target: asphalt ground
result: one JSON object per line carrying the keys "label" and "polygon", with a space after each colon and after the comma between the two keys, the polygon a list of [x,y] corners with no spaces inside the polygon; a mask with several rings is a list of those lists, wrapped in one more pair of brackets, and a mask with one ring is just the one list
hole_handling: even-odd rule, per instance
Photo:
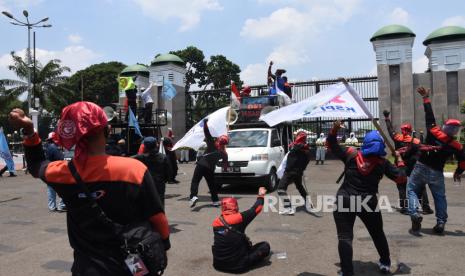
{"label": "asphalt ground", "polygon": [[[17,178],[0,177],[0,275],[45,275],[49,276],[70,275],[70,268],[72,264],[72,251],[68,243],[65,213],[50,213],[47,208],[46,186],[40,181],[20,172]],[[247,233],[253,242],[268,241],[271,245],[273,254],[267,263],[247,273],[249,275],[298,275],[303,276],[336,275],[338,270],[337,238],[332,213],[322,213],[322,217],[316,217],[299,208],[295,216],[281,216],[276,213],[268,212],[260,214],[248,227]],[[444,236],[433,235],[431,228],[436,224],[434,215],[424,216],[422,236],[416,237],[409,234],[410,218],[397,212],[383,212],[384,228],[390,246],[394,275],[464,275],[465,265],[465,185],[454,186],[451,179],[447,179],[446,186],[448,201],[449,220]],[[210,200],[206,183],[202,182],[200,188],[200,201],[192,211],[188,206],[189,186],[194,167],[193,163],[180,165],[179,184],[168,184],[166,195],[166,212],[170,223],[172,248],[169,252],[169,265],[165,275],[225,275],[214,270],[212,266],[211,246],[213,239],[211,223],[219,213],[219,209],[210,207]],[[370,237],[361,221],[357,219],[354,228],[354,262],[356,275],[378,275],[377,268],[378,255]],[[315,166],[313,160],[306,172],[307,185],[314,199],[318,195],[334,195],[338,187],[335,181],[342,170],[342,163],[338,161],[327,161],[323,166]],[[220,196],[234,195],[239,200],[240,209],[249,208],[255,202],[257,187],[244,186],[226,187]],[[397,190],[394,183],[383,178],[380,188],[380,195],[387,195],[391,203],[395,204],[397,197]],[[290,194],[298,194],[295,188],[292,184],[289,189]]]}

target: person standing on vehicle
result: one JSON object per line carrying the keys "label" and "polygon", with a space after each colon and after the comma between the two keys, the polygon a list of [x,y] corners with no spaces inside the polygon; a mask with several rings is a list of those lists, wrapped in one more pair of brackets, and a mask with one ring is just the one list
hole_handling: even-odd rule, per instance
{"label": "person standing on vehicle", "polygon": [[[69,241],[74,253],[74,261],[71,271],[73,275],[126,276],[132,275],[126,265],[120,242],[116,239],[114,231],[109,231],[108,223],[103,223],[101,217],[91,216],[96,214],[92,206],[97,205],[112,222],[122,225],[129,225],[139,222],[151,223],[152,230],[159,233],[164,242],[164,250],[170,249],[168,222],[161,204],[159,196],[150,174],[145,166],[136,159],[105,155],[105,145],[109,130],[106,116],[102,108],[91,102],[77,102],[64,108],[57,129],[58,144],[68,149],[75,145],[75,156],[72,161],[58,161],[50,162],[46,160],[39,136],[34,130],[32,122],[21,109],[14,109],[9,115],[10,124],[14,127],[22,130],[24,137],[24,147],[29,171],[33,176],[41,179],[53,188],[63,199],[67,207],[67,224]],[[71,168],[79,174],[85,187],[88,187],[89,193],[85,192],[77,182]],[[95,203],[90,206],[87,194],[92,196]]]}
{"label": "person standing on vehicle", "polygon": [[[56,143],[57,136],[55,132],[50,132],[46,141],[45,148],[45,155],[47,160],[51,162],[55,161],[64,160],[64,156],[62,151],[61,151]],[[47,185],[48,207],[50,212],[56,212],[54,211],[62,212],[67,210],[62,198],[60,200],[57,208],[56,199],[57,195],[54,189],[49,185]]]}
{"label": "person standing on vehicle", "polygon": [[[343,126],[341,121],[335,121],[332,129],[329,134],[327,141],[330,149],[345,165],[345,175],[344,180],[337,193],[335,206],[338,208],[333,212],[338,238],[338,249],[341,262],[342,276],[350,276],[354,275],[352,260],[353,254],[352,242],[353,240],[353,229],[356,216],[361,219],[368,231],[380,256],[379,263],[379,268],[382,273],[389,273],[391,264],[389,246],[383,228],[383,222],[380,210],[377,210],[378,202],[377,196],[379,183],[384,174],[396,183],[400,183],[404,182],[406,177],[403,167],[405,166],[398,152],[396,151],[397,167],[384,158],[386,154],[384,140],[377,131],[372,131],[367,134],[364,139],[360,150],[350,147],[341,147],[337,141],[337,133]],[[364,205],[354,206],[356,202],[367,202],[368,210]],[[341,206],[345,210],[338,210]]]}
{"label": "person standing on vehicle", "polygon": [[148,169],[153,179],[159,195],[162,205],[165,206],[165,197],[166,183],[168,179],[172,173],[171,165],[166,155],[160,153],[158,149],[158,145],[157,141],[155,137],[150,136],[144,138],[143,143],[144,146],[143,153],[132,157],[142,162]]}
{"label": "person standing on vehicle", "polygon": [[140,96],[144,105],[144,121],[146,124],[150,124],[152,120],[152,111],[154,102],[152,98],[151,89],[153,85],[153,83],[150,83],[149,87],[147,89],[143,88],[142,87],[143,92],[141,92]]}
{"label": "person standing on vehicle", "polygon": [[440,150],[422,151],[419,159],[416,163],[411,174],[408,181],[407,188],[409,213],[411,217],[412,227],[411,229],[412,233],[417,235],[421,229],[422,216],[418,214],[417,209],[418,198],[427,183],[433,195],[436,213],[437,223],[433,229],[434,233],[439,234],[443,234],[448,217],[447,212],[447,202],[445,192],[445,187],[443,170],[446,162],[450,157],[455,156],[458,164],[453,176],[454,180],[460,180],[461,176],[465,169],[465,154],[462,144],[454,138],[458,133],[461,126],[461,121],[454,119],[448,119],[441,128],[437,125],[435,119],[429,96],[430,91],[421,86],[416,90],[423,98],[427,134],[425,140],[426,145],[441,146]]}
{"label": "person standing on vehicle", "polygon": [[279,211],[279,214],[284,215],[292,215],[295,213],[295,209],[291,205],[291,203],[287,193],[288,184],[294,183],[300,194],[304,199],[306,203],[306,209],[309,210],[312,208],[309,201],[307,201],[308,194],[303,184],[303,174],[310,160],[310,152],[306,133],[302,131],[298,133],[293,143],[289,146],[290,150],[287,156],[287,161],[283,176],[280,180],[277,191],[279,196],[283,203],[283,209]]}
{"label": "person standing on vehicle", "polygon": [[237,199],[233,198],[224,198],[221,203],[221,215],[213,221],[214,243],[212,247],[213,259],[213,265],[216,270],[224,272],[235,273],[243,273],[247,271],[255,265],[266,259],[270,254],[270,246],[268,242],[262,242],[252,245],[245,233],[246,228],[261,211],[263,207],[266,189],[260,186],[257,199],[254,205],[248,210],[243,212],[239,212]]}
{"label": "person standing on vehicle", "polygon": [[[412,125],[409,123],[405,123],[401,125],[401,133],[397,133],[395,132],[391,121],[389,117],[390,111],[384,110],[383,112],[385,119],[387,129],[395,145],[395,149],[398,150],[402,148],[412,148],[406,151],[402,154],[401,153],[403,159],[406,164],[407,168],[406,172],[408,177],[410,176],[413,169],[419,157],[420,151],[416,150],[411,146],[416,145],[414,146],[420,145],[420,140],[412,137]],[[407,181],[404,183],[397,184],[397,188],[399,193],[400,212],[403,214],[408,214],[407,189]],[[425,187],[424,187],[421,198],[421,202],[423,214],[433,214],[434,212],[431,208],[429,204],[428,195]]]}
{"label": "person standing on vehicle", "polygon": [[227,168],[228,156],[226,150],[226,146],[229,142],[229,139],[227,135],[223,135],[218,138],[216,142],[214,140],[208,128],[208,119],[203,119],[203,128],[207,147],[204,153],[199,158],[196,165],[191,183],[190,202],[190,206],[191,208],[195,206],[198,200],[198,189],[200,181],[204,177],[210,190],[212,203],[213,206],[218,207],[220,204],[218,196],[217,189],[214,177],[214,171],[219,160],[222,160],[223,168]]}
{"label": "person standing on vehicle", "polygon": [[326,148],[326,138],[324,134],[325,133],[320,133],[320,137],[316,140],[316,164],[317,166],[320,162],[322,166],[323,165],[325,160]]}

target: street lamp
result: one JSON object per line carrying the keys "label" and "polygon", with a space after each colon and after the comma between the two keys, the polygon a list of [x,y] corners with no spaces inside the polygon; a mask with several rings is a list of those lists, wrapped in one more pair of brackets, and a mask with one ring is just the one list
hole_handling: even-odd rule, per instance
{"label": "street lamp", "polygon": [[[38,111],[34,109],[31,90],[31,52],[30,45],[31,41],[30,36],[32,28],[39,28],[37,27],[48,28],[53,26],[49,24],[45,24],[39,25],[42,23],[48,21],[48,17],[42,19],[34,23],[30,23],[29,19],[29,15],[28,11],[24,10],[23,14],[26,19],[26,23],[17,19],[10,13],[6,11],[3,11],[2,14],[15,21],[10,21],[10,23],[14,25],[19,26],[27,27],[28,31],[28,44],[26,56],[26,61],[28,68],[28,94],[27,98],[29,110],[30,115],[33,117],[34,128],[38,129],[38,125],[37,121]],[[35,65],[35,56],[34,58],[34,67]]]}

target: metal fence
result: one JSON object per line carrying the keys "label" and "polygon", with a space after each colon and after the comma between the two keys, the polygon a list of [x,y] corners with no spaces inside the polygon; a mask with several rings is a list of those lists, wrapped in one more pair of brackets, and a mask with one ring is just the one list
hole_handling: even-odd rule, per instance
{"label": "metal fence", "polygon": [[[231,92],[229,88],[221,89],[186,92],[186,127],[189,129],[202,118],[222,107],[227,106],[230,102]],[[377,117],[379,113],[378,94],[378,80],[376,76],[370,76],[366,77],[358,77],[347,79],[362,98],[373,115]],[[292,83],[292,100],[298,102],[308,98],[323,90],[327,87],[338,82],[338,79],[331,79],[327,80],[321,80]],[[294,129],[302,128],[316,133],[327,132],[331,125],[332,119],[324,118],[310,118],[294,122]],[[354,131],[357,137],[362,137],[367,130],[374,129],[369,119],[350,119],[347,124],[348,126],[347,133]],[[268,87],[264,85],[251,86],[251,96],[268,95]]]}

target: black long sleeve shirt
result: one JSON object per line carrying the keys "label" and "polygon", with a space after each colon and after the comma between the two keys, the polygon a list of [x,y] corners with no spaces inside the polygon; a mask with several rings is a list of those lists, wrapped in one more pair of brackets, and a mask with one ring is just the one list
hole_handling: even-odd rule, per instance
{"label": "black long sleeve shirt", "polygon": [[204,126],[204,133],[206,141],[207,147],[205,151],[202,156],[200,156],[198,161],[197,164],[206,167],[211,170],[214,171],[217,163],[218,163],[221,159],[223,164],[227,164],[228,160],[228,156],[226,152],[227,151],[219,150],[216,148],[214,139],[211,134],[208,127],[207,123],[205,123]]}
{"label": "black long sleeve shirt", "polygon": [[431,103],[429,98],[424,98],[424,103],[425,119],[427,132],[425,140],[425,144],[435,146],[441,146],[439,150],[428,151],[422,152],[419,161],[433,169],[442,172],[446,162],[450,157],[455,156],[458,162],[458,166],[456,172],[460,174],[465,170],[465,155],[463,147],[458,141],[444,133],[436,123]]}
{"label": "black long sleeve shirt", "polygon": [[376,195],[378,192],[378,185],[384,174],[390,179],[397,183],[404,183],[406,179],[405,173],[403,168],[398,168],[384,158],[375,156],[369,157],[363,157],[360,152],[351,147],[343,147],[339,145],[335,134],[330,133],[327,139],[327,143],[332,151],[339,159],[345,163],[345,177],[343,182],[336,195],[348,196],[353,195],[359,195],[363,196],[368,195]]}

